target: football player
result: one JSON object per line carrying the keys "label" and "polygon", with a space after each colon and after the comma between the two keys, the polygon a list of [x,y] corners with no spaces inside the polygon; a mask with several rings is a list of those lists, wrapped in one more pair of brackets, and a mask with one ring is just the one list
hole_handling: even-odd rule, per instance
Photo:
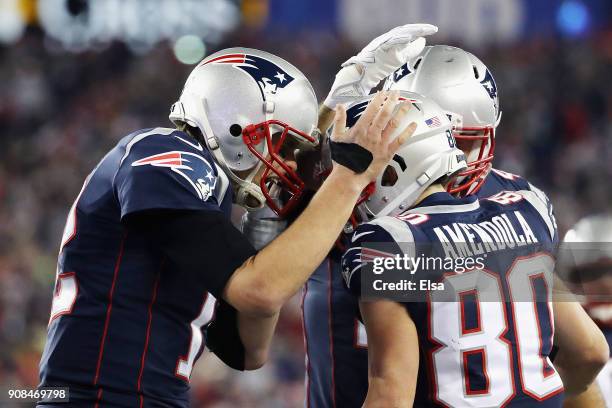
{"label": "football player", "polygon": [[[612,348],[612,275],[610,262],[612,258],[612,216],[604,214],[587,216],[576,223],[566,234],[564,238],[564,246],[560,255],[565,255],[570,258],[563,269],[568,272],[565,279],[576,292],[584,297],[583,307],[604,333],[610,348]],[[597,382],[601,392],[593,390],[590,396],[581,396],[573,398],[566,402],[566,407],[598,407],[603,406],[612,407],[612,360],[611,358],[597,377]],[[573,362],[567,370],[568,375],[584,376],[584,364]],[[564,358],[572,362],[574,356],[569,352]],[[563,362],[555,360],[556,365]],[[602,404],[602,397],[607,405]]]}
{"label": "football player", "polygon": [[[467,157],[468,166],[448,188],[451,193],[462,196],[472,195],[482,199],[507,190],[531,190],[536,192],[548,202],[545,194],[521,177],[492,167],[495,143],[496,129],[501,117],[497,88],[491,71],[474,55],[458,48],[446,46],[433,46],[416,48],[417,43],[413,42],[407,55],[414,55],[390,74],[384,88],[417,92],[433,98],[451,118],[457,146],[463,150]],[[317,407],[340,406],[361,406],[367,391],[367,337],[364,326],[357,320],[358,302],[344,290],[341,278],[338,251],[335,251],[317,270],[308,281],[304,292],[303,311],[307,356],[307,406]],[[345,66],[337,77],[326,103],[332,105],[343,101],[333,98],[336,89],[352,89],[352,96],[364,90],[346,79]],[[576,354],[577,360],[588,361],[590,348],[586,347]],[[567,302],[563,306],[570,313],[581,314],[578,305]],[[376,63],[355,62],[359,65],[373,71],[377,71]],[[329,317],[326,322],[321,319],[321,315]],[[552,204],[548,203],[549,209],[552,214]],[[324,121],[319,128],[324,129]],[[568,367],[567,372],[573,371]]]}
{"label": "football player", "polygon": [[[402,94],[417,105],[406,119],[418,123],[414,135],[396,154],[383,174],[376,179],[374,193],[361,206],[375,218],[358,226],[342,259],[342,273],[347,285],[355,296],[375,296],[360,300],[360,309],[368,337],[369,387],[364,406],[423,407],[438,406],[461,407],[538,406],[561,407],[565,383],[549,359],[553,337],[561,344],[559,353],[567,353],[565,345],[579,334],[593,344],[600,356],[609,354],[603,335],[586,315],[564,314],[565,324],[555,329],[553,318],[554,255],[557,243],[556,224],[547,199],[536,190],[506,190],[480,201],[473,195],[458,199],[447,192],[448,185],[454,185],[440,169],[461,175],[467,167],[462,153],[456,153],[451,122],[442,109],[426,98]],[[386,275],[374,274],[365,265],[394,255],[464,263],[471,258],[473,266],[463,268],[413,263],[413,268],[395,276],[415,284],[417,295],[404,303],[374,293]],[[367,243],[387,243],[384,251],[373,249]]]}
{"label": "football player", "polygon": [[[552,205],[545,194],[522,177],[492,167],[495,144],[496,129],[501,117],[496,83],[489,69],[474,55],[459,48],[442,45],[437,45],[424,48],[420,55],[406,63],[389,77],[384,88],[418,92],[431,97],[445,110],[453,123],[453,131],[458,145],[467,155],[469,168],[458,176],[454,184],[449,187],[449,192],[461,196],[474,194],[481,198],[488,197],[505,190],[531,190],[537,192],[548,202],[549,211],[553,213]],[[566,377],[579,371],[577,367],[587,367],[595,352],[591,352],[590,343],[575,341],[569,346],[573,351],[567,350],[560,354],[573,356],[572,358],[557,360],[556,365],[564,379],[584,390],[584,383]],[[558,326],[570,321],[578,321],[586,317],[577,302],[562,301],[556,306]],[[586,391],[584,398],[596,398],[598,391],[594,387]],[[578,391],[570,389],[567,395],[576,395]],[[588,384],[588,376],[582,376],[583,380]]]}
{"label": "football player", "polygon": [[[69,401],[63,405],[50,399],[40,401],[39,406],[102,407],[188,407],[189,376],[205,342],[203,328],[208,325],[205,344],[227,364],[239,370],[258,368],[264,363],[281,305],[294,294],[326,255],[347,220],[362,189],[373,180],[414,128],[408,126],[397,139],[388,138],[410,106],[398,100],[397,92],[378,93],[353,130],[338,126],[333,138],[337,163],[309,206],[282,235],[259,253],[229,222],[231,201],[251,210],[266,203],[279,214],[287,214],[298,204],[304,185],[296,173],[292,155],[296,148],[316,145],[316,98],[310,83],[297,68],[275,55],[253,49],[233,48],[218,52],[204,59],[189,75],[179,100],[172,106],[170,117],[176,128],[157,127],[137,131],[121,139],[89,174],[68,215],[59,254],[54,295],[45,349],[40,364],[41,387],[69,387]],[[288,198],[282,206],[273,198],[279,187]],[[338,122],[344,123],[345,110],[338,108]],[[346,151],[361,153],[357,160]]]}
{"label": "football player", "polygon": [[[356,300],[344,288],[340,273],[340,259],[342,252],[336,246],[304,286],[302,302],[306,357],[306,407],[359,407],[363,402],[367,389],[367,353],[364,327],[355,318],[358,307]],[[408,24],[393,29],[370,42],[365,48],[345,62],[337,75],[330,91],[319,110],[319,127],[323,132],[330,126],[335,106],[345,104],[365,95],[406,61],[419,55],[425,46],[425,37],[437,33],[437,27],[427,24]],[[339,239],[339,246],[344,246],[347,234]],[[322,170],[315,167],[315,173]]]}

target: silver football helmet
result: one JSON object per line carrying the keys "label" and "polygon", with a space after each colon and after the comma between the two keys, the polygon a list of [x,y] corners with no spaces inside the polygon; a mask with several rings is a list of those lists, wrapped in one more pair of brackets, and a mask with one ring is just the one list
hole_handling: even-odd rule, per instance
{"label": "silver football helmet", "polygon": [[[292,155],[296,148],[316,145],[318,141],[317,120],[317,100],[310,82],[296,67],[279,57],[263,51],[246,48],[228,48],[211,55],[198,64],[188,77],[179,100],[172,106],[169,119],[177,125],[186,124],[200,130],[206,144],[218,164],[233,181],[235,192],[235,202],[248,209],[260,208],[265,202],[280,215],[284,215],[296,205],[302,195],[304,184],[293,169],[285,163],[281,154]],[[271,180],[283,187],[290,197],[280,206],[269,190]],[[264,170],[258,185],[252,179]]]}
{"label": "silver football helmet", "polygon": [[[417,127],[414,133],[395,155],[388,165],[386,169],[367,190],[367,195],[361,199],[359,205],[370,215],[376,217],[399,214],[411,207],[425,189],[442,178],[450,177],[467,168],[464,152],[457,148],[451,129],[451,122],[440,107],[430,98],[412,92],[400,92],[400,98],[411,102],[413,106],[391,138],[398,136],[410,123],[415,122]],[[373,95],[358,99],[347,107],[347,127],[353,126],[366,108]]]}
{"label": "silver football helmet", "polygon": [[385,88],[415,92],[428,96],[438,103],[447,113],[453,125],[453,132],[460,148],[467,154],[468,169],[459,174],[455,183],[448,190],[452,193],[474,193],[480,188],[491,167],[495,143],[495,130],[501,118],[496,83],[489,69],[474,55],[459,48],[443,45],[425,47],[421,54],[409,61],[393,73],[386,81]]}
{"label": "silver football helmet", "polygon": [[580,220],[566,233],[558,254],[559,264],[558,269],[560,276],[568,281],[575,294],[579,295],[588,314],[598,323],[604,327],[612,327],[612,215],[601,214],[588,216]]}
{"label": "silver football helmet", "polygon": [[561,248],[561,257],[575,272],[581,270],[605,267],[612,273],[612,215],[592,215],[581,219],[566,233]]}

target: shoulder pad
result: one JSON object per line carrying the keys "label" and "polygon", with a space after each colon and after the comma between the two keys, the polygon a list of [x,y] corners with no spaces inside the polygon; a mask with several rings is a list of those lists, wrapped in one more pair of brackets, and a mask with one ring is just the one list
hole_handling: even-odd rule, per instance
{"label": "shoulder pad", "polygon": [[527,201],[534,207],[547,226],[551,239],[555,241],[557,232],[557,226],[553,211],[553,207],[548,198],[543,192],[530,184],[531,190],[524,190],[518,191],[524,198]]}

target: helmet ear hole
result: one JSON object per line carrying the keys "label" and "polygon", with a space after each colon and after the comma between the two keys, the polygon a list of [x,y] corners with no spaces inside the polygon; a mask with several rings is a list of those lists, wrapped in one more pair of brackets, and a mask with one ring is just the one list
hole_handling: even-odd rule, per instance
{"label": "helmet ear hole", "polygon": [[242,133],[242,127],[238,124],[232,124],[229,129],[230,134],[233,136],[237,137],[241,135]]}

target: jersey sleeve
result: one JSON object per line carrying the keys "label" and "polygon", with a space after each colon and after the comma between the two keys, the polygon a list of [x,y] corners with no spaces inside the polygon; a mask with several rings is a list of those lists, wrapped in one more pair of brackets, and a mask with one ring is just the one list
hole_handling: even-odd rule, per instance
{"label": "jersey sleeve", "polygon": [[[129,214],[145,210],[157,209],[188,210],[219,210],[219,203],[215,194],[222,181],[212,160],[207,151],[177,139],[175,134],[169,135],[153,135],[126,146],[126,150],[114,179],[114,190],[120,206],[122,219]],[[184,138],[188,136],[181,133]]]}
{"label": "jersey sleeve", "polygon": [[373,262],[376,257],[393,257],[398,254],[402,254],[405,252],[400,244],[414,244],[414,239],[410,227],[400,220],[392,217],[381,217],[381,218],[361,225],[357,228],[351,237],[349,246],[343,255],[341,261],[342,273],[345,284],[349,291],[356,296],[360,296],[361,292],[361,278],[367,264]]}
{"label": "jersey sleeve", "polygon": [[227,283],[233,274],[246,260],[257,252],[244,236],[236,229],[222,212],[216,211],[169,210],[149,210],[136,213],[126,218],[127,227],[138,232],[148,239],[155,248],[165,255],[170,269],[182,274],[194,276],[205,284],[206,290],[214,295],[216,299],[221,299]]}
{"label": "jersey sleeve", "polygon": [[554,213],[554,209],[552,203],[546,194],[521,176],[493,168],[488,176],[491,180],[491,186],[495,187],[493,191],[490,189],[485,189],[478,195],[481,197],[493,195],[501,191],[509,191],[526,192],[526,198],[538,211],[546,223],[555,248],[559,245],[559,240],[556,221]]}
{"label": "jersey sleeve", "polygon": [[548,233],[551,238],[553,244],[553,248],[556,249],[559,244],[559,239],[557,225],[552,204],[548,197],[544,192],[533,185],[529,184],[530,189],[521,191],[522,196],[534,207],[547,227]]}

